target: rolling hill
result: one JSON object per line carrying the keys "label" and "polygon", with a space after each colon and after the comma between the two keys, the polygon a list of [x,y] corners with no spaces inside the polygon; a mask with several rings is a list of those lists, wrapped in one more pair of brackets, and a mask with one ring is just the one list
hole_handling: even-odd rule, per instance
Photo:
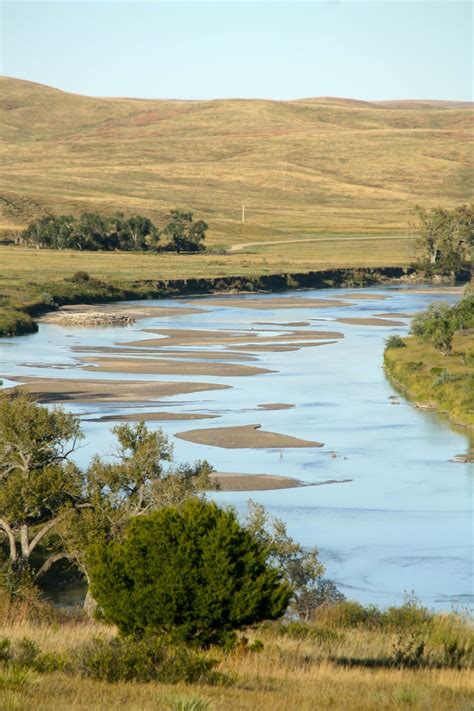
{"label": "rolling hill", "polygon": [[[145,213],[159,222],[170,207],[190,208],[210,223],[209,243],[226,247],[243,243],[305,239],[333,233],[386,235],[405,234],[414,204],[451,206],[472,198],[472,105],[461,102],[416,101],[371,102],[326,98],[293,101],[241,100],[187,101],[96,98],[80,96],[26,81],[4,77],[0,79],[3,177],[0,187],[1,212],[0,229],[4,233],[16,229],[48,210],[74,213],[88,209]],[[246,225],[240,225],[241,205],[246,204]]]}

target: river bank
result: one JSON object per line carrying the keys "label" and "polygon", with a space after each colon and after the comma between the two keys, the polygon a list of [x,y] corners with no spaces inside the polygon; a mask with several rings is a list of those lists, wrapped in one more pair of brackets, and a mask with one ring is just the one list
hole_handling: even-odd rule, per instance
{"label": "river bank", "polygon": [[9,294],[3,295],[0,301],[0,336],[20,335],[37,332],[37,318],[49,312],[53,312],[65,305],[101,303],[225,293],[275,293],[288,290],[345,287],[357,287],[400,282],[407,278],[415,272],[407,267],[391,267],[372,267],[329,269],[317,271],[265,274],[235,275],[211,277],[164,279],[143,279],[131,281],[107,281],[91,277],[86,273],[78,273],[72,277],[66,277],[62,281],[37,283],[31,282],[21,284]]}
{"label": "river bank", "polygon": [[[453,350],[448,356],[433,346],[423,342],[415,336],[404,339],[405,347],[387,349],[384,354],[384,367],[394,385],[419,407],[432,409],[446,416],[454,424],[474,430],[474,344],[473,333],[456,333],[453,342]],[[472,454],[470,461],[474,461]]]}

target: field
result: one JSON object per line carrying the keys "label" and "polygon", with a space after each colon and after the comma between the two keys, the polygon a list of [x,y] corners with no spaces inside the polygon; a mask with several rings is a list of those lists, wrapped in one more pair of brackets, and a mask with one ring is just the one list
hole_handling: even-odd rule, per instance
{"label": "field", "polygon": [[[143,710],[196,711],[274,711],[326,709],[360,711],[395,711],[409,708],[422,711],[468,711],[474,698],[474,689],[469,665],[428,668],[390,668],[377,661],[393,653],[394,648],[408,648],[411,639],[417,639],[417,633],[409,632],[410,619],[404,623],[408,627],[401,634],[394,629],[371,629],[368,625],[350,626],[326,623],[320,626],[298,624],[283,636],[277,626],[248,632],[249,642],[259,639],[264,647],[255,652],[241,647],[227,654],[211,649],[210,655],[221,660],[217,669],[230,680],[226,685],[142,683],[109,682],[83,677],[73,673],[30,673],[23,681],[0,669],[0,707],[6,711],[48,711],[52,708],[62,711],[83,711],[91,709]],[[35,642],[43,652],[67,655],[97,637],[111,638],[115,632],[97,622],[44,623],[36,624],[20,619],[9,621],[5,619],[0,625],[0,637],[18,641],[27,638]],[[458,649],[468,649],[472,641],[472,629],[453,614],[436,617],[433,623],[425,623],[429,648],[451,643]]]}
{"label": "field", "polygon": [[[368,102],[326,98],[283,101],[241,100],[183,101],[90,98],[66,93],[41,85],[15,79],[1,78],[2,159],[8,167],[0,191],[3,208],[0,227],[7,235],[48,210],[60,213],[75,213],[85,210],[140,212],[160,222],[171,207],[189,208],[209,223],[209,245],[227,248],[247,242],[307,239],[333,234],[406,235],[414,205],[450,207],[472,196],[471,105],[457,102]],[[241,224],[241,206],[245,203],[245,225]]]}

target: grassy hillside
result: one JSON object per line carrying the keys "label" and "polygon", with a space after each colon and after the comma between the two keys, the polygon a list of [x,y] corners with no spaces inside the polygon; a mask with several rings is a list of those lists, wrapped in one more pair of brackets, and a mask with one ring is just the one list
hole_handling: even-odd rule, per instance
{"label": "grassy hillside", "polygon": [[[8,167],[0,188],[0,199],[3,203],[0,230],[16,229],[45,211],[76,212],[86,209],[139,211],[159,221],[174,206],[191,208],[210,223],[209,243],[225,246],[255,241],[290,240],[315,237],[326,232],[387,235],[404,233],[414,204],[450,206],[469,199],[472,189],[469,142],[471,113],[468,105],[455,102],[400,102],[374,103],[328,98],[293,101],[236,100],[184,101],[88,98],[17,79],[1,78],[1,158]],[[240,225],[241,204],[246,204],[246,225]]]}

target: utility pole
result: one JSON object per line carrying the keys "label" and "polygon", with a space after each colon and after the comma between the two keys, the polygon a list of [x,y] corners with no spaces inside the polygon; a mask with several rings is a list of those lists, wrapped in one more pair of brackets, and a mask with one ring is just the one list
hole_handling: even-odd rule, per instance
{"label": "utility pole", "polygon": [[243,225],[245,221],[245,205],[242,205],[242,216],[241,221]]}

